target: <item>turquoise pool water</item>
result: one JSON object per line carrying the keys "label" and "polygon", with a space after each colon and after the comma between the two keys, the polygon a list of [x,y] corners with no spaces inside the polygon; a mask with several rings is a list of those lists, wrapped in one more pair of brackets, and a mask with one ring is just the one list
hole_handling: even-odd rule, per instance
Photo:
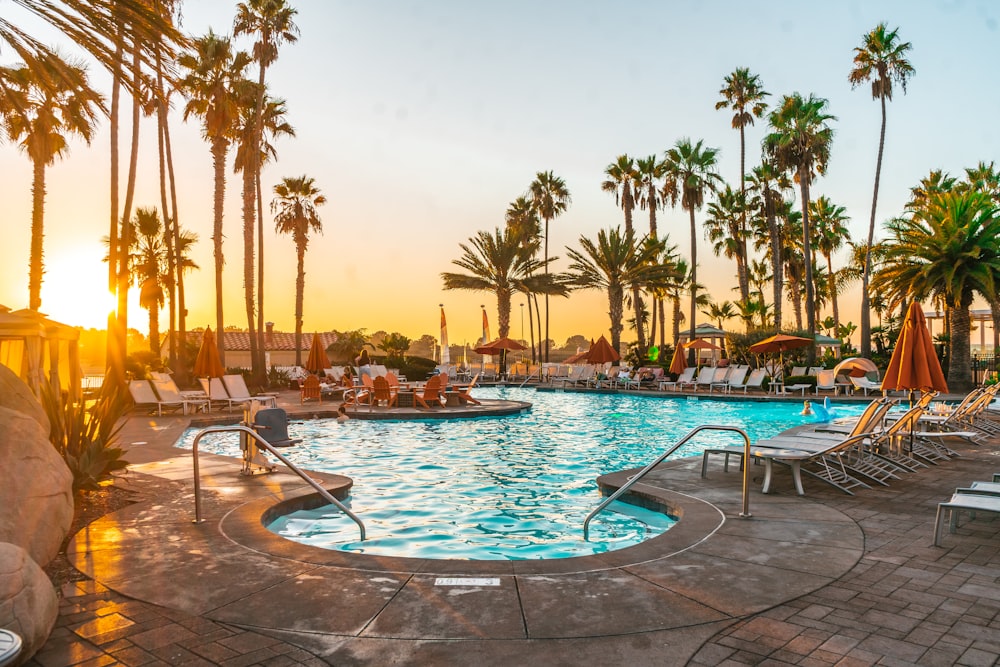
{"label": "turquoise pool water", "polygon": [[[353,420],[339,424],[332,420],[293,421],[288,430],[305,443],[282,452],[304,469],[344,474],[356,482],[346,504],[365,522],[369,538],[360,543],[356,525],[332,507],[297,512],[278,519],[269,529],[301,543],[354,552],[408,557],[486,560],[556,558],[593,554],[633,545],[667,530],[674,521],[663,514],[618,502],[591,522],[589,541],[582,540],[583,519],[601,500],[595,480],[600,475],[647,464],[695,426],[706,424],[741,426],[755,441],[816,418],[801,416],[802,403],[740,402],[650,397],[625,394],[581,394],[510,388],[477,388],[476,397],[531,401],[532,411],[514,416],[465,420],[377,421]],[[676,456],[698,455],[705,446],[743,442],[734,434],[704,432],[685,446]],[[212,434],[202,439],[201,450],[232,456],[240,455],[236,434]],[[189,448],[197,429],[188,430],[177,445]],[[837,416],[859,413],[862,406],[837,408]]]}

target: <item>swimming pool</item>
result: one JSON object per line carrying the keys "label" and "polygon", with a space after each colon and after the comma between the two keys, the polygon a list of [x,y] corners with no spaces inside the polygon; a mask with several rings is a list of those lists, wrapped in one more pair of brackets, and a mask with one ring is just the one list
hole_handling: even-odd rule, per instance
{"label": "swimming pool", "polygon": [[[667,530],[673,521],[661,513],[618,502],[591,522],[590,541],[582,538],[583,519],[601,501],[595,480],[600,475],[647,464],[691,429],[704,423],[740,426],[755,440],[816,419],[802,416],[801,403],[739,402],[652,397],[629,394],[585,394],[499,387],[477,389],[476,397],[530,401],[534,409],[521,415],[463,420],[376,421],[352,420],[338,425],[334,420],[293,421],[288,431],[305,442],[282,452],[303,469],[343,474],[356,482],[346,504],[367,523],[368,539],[360,543],[355,524],[331,507],[292,513],[273,522],[269,529],[297,542],[355,552],[410,557],[484,560],[554,558],[587,555],[630,546]],[[684,446],[676,456],[698,455],[705,446],[742,442],[732,434],[706,432]],[[238,457],[238,438],[232,434],[212,434],[202,439],[201,450]],[[189,429],[177,445],[189,448],[198,429]],[[858,406],[837,409],[843,415],[859,412]]]}

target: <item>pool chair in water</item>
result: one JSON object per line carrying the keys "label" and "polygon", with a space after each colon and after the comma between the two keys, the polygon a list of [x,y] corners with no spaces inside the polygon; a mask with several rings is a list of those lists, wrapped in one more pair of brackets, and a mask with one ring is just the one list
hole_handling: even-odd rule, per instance
{"label": "pool chair in water", "polygon": [[302,442],[302,439],[290,439],[287,428],[289,419],[285,410],[279,408],[259,409],[254,418],[254,422],[250,425],[261,437],[274,447],[289,447]]}

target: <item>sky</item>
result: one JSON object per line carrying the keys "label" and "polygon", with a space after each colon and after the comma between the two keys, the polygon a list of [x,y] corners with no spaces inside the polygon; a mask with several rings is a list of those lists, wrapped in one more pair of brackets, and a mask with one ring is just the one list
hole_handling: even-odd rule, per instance
{"label": "sky", "polygon": [[[864,240],[869,220],[881,113],[866,84],[852,91],[847,77],[862,36],[883,20],[913,46],[908,56],[916,75],[890,101],[877,224],[900,213],[912,187],[933,168],[960,175],[965,168],[996,159],[1000,142],[995,64],[1000,59],[999,4],[967,1],[765,2],[530,2],[293,0],[300,40],[283,46],[268,74],[271,94],[285,99],[297,137],[277,142],[278,158],[262,175],[266,194],[285,176],[310,175],[329,201],[319,209],[325,232],[311,238],[306,258],[304,330],[395,330],[412,338],[438,333],[439,304],[444,304],[451,343],[475,342],[481,335],[481,305],[485,303],[494,337],[497,332],[496,298],[489,294],[443,290],[441,272],[458,271],[459,243],[504,224],[504,211],[542,170],[564,178],[573,199],[568,211],[551,222],[549,243],[555,269],[567,268],[565,248],[623,222],[622,211],[601,187],[605,169],[619,154],[660,156],[684,136],[720,150],[719,173],[735,187],[739,181],[739,137],[728,110],[714,110],[726,75],[743,66],[759,76],[772,104],[791,92],[828,98],[835,137],[828,171],[811,189],[847,209],[853,240]],[[102,328],[109,310],[104,246],[109,206],[108,128],[105,120],[90,146],[73,139],[68,156],[48,169],[42,311],[68,324]],[[181,225],[200,236],[192,255],[201,270],[187,276],[188,328],[215,324],[212,247],[212,163],[199,123],[182,121],[183,101],[175,97],[172,129]],[[27,157],[10,143],[0,143],[0,225],[0,305],[26,308],[30,228],[31,168]],[[272,215],[265,213],[265,316],[279,330],[294,330],[295,252],[291,237],[275,235]],[[229,167],[225,217],[224,306],[227,324],[245,327],[239,182]],[[589,290],[551,301],[551,337],[560,344],[575,333],[593,338],[610,331],[606,294]],[[236,2],[201,0],[183,5],[182,30],[193,35],[230,32]],[[699,233],[699,278],[716,301],[737,299],[734,263],[712,255],[710,243]],[[136,205],[159,205],[154,123],[142,122]],[[688,257],[690,241],[687,213],[679,208],[660,212],[658,227]],[[66,54],[84,56],[76,46],[0,0],[6,19],[30,29]],[[759,160],[764,120],[747,130],[748,168]],[[860,323],[858,285],[841,302],[842,319]],[[527,320],[514,297],[510,335],[527,338]],[[148,318],[134,297],[128,324],[145,332]],[[110,76],[93,65],[94,87],[108,95]],[[13,64],[10,49],[0,44],[0,63]],[[636,210],[636,228],[645,230],[646,214]],[[127,150],[127,120],[120,139]]]}

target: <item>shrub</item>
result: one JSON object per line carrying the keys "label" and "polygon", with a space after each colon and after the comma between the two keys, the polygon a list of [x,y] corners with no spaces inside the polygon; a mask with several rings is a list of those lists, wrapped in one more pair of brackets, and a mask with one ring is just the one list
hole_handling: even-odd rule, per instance
{"label": "shrub", "polygon": [[66,400],[55,394],[47,383],[42,387],[43,404],[51,425],[50,440],[67,464],[73,476],[73,491],[98,490],[101,482],[111,478],[113,472],[127,468],[128,463],[123,457],[124,451],[115,445],[121,426],[120,419],[126,412],[129,400],[123,387],[114,386],[106,381],[96,402],[88,409],[84,404]]}

